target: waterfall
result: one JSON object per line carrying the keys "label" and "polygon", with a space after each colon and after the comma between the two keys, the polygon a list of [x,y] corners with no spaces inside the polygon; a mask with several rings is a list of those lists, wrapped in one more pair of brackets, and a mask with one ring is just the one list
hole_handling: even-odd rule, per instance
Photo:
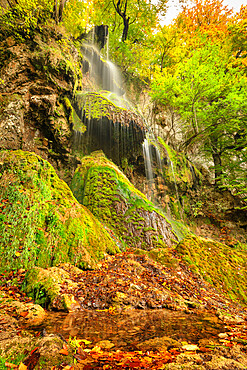
{"label": "waterfall", "polygon": [[[74,124],[75,135],[74,136],[74,143],[78,152],[82,152],[82,156],[96,150],[102,150],[108,158],[121,167],[124,160],[128,167],[136,162],[141,156],[144,160],[141,164],[146,175],[147,185],[145,192],[149,200],[156,204],[160,203],[160,198],[165,198],[167,186],[164,176],[165,172],[164,163],[165,159],[170,165],[178,205],[179,203],[179,195],[173,163],[167,152],[164,159],[161,154],[160,149],[160,145],[154,134],[148,124],[126,98],[121,75],[118,69],[108,58],[109,47],[108,40],[105,32],[105,43],[107,60],[104,59],[95,45],[89,43],[82,45],[82,51],[90,67],[89,72],[91,84],[91,90],[81,92],[77,92],[74,101],[74,107],[80,122],[79,126]],[[170,214],[169,202],[163,201],[165,210]],[[92,41],[96,36],[92,31]]]}

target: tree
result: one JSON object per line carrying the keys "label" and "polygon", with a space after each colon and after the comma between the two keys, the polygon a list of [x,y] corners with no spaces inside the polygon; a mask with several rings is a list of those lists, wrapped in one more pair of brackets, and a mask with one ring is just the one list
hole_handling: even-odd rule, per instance
{"label": "tree", "polygon": [[[223,0],[192,0],[193,7],[184,6],[182,12],[178,16],[175,22],[175,26],[181,34],[181,38],[186,42],[187,46],[193,48],[202,44],[206,44],[210,38],[210,40],[224,40],[228,33],[228,27],[233,11],[226,6],[223,5]],[[200,37],[204,34],[204,38]]]}
{"label": "tree", "polygon": [[152,95],[153,99],[164,105],[168,104],[176,109],[184,123],[185,138],[184,145],[187,148],[194,144],[199,145],[205,155],[210,155],[214,163],[215,183],[218,185],[222,184],[222,177],[226,176],[230,168],[230,161],[234,158],[239,158],[239,163],[241,162],[242,154],[246,149],[247,125],[247,80],[238,68],[230,67],[229,59],[231,56],[228,50],[220,46],[209,44],[208,46],[194,51],[188,59],[183,61],[177,66],[175,74],[170,74],[166,69],[163,74],[157,74],[152,84]]}
{"label": "tree", "polygon": [[92,18],[94,13],[93,4],[92,0],[83,1],[79,0],[68,0],[64,8],[63,13],[63,23],[67,31],[71,33],[75,39],[79,37],[82,34],[87,32],[89,27],[92,26]]}
{"label": "tree", "polygon": [[240,12],[235,15],[232,19],[228,26],[229,36],[230,42],[232,46],[232,51],[236,59],[234,64],[238,64],[243,71],[247,74],[247,5],[241,7]]}

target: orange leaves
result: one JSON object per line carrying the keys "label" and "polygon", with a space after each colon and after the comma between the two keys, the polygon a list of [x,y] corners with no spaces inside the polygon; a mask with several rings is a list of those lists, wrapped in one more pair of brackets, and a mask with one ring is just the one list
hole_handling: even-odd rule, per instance
{"label": "orange leaves", "polygon": [[223,4],[223,0],[193,0],[192,3],[195,4],[191,7],[184,6],[182,11],[179,15],[176,20],[176,26],[179,30],[183,32],[183,37],[188,38],[188,41],[191,45],[200,42],[197,36],[205,36],[210,37],[211,40],[216,39],[225,39],[228,33],[228,24],[231,19],[233,11]]}
{"label": "orange leaves", "polygon": [[18,368],[18,370],[26,370],[29,368],[27,366],[22,363],[21,362]]}
{"label": "orange leaves", "polygon": [[61,354],[67,356],[69,355],[68,349],[66,345],[64,344],[63,343],[63,348],[58,352]]}
{"label": "orange leaves", "polygon": [[24,317],[28,316],[28,311],[23,311],[25,312],[21,312],[20,315],[21,317],[26,318]]}
{"label": "orange leaves", "polygon": [[17,369],[18,367],[18,366],[12,363],[6,361],[5,363],[5,367],[7,367],[9,369]]}
{"label": "orange leaves", "polygon": [[118,350],[114,352],[107,352],[103,351],[99,348],[95,348],[87,355],[89,356],[78,362],[83,365],[83,369],[91,369],[95,368],[102,369],[141,369],[151,369],[156,370],[164,368],[165,364],[172,362],[172,355],[168,352],[165,351],[161,352],[148,352],[144,353],[141,351],[125,352]]}

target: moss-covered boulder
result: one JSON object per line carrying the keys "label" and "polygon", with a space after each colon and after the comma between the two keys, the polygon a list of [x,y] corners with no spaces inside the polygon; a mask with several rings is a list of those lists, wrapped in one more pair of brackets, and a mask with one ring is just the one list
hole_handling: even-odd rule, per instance
{"label": "moss-covered boulder", "polygon": [[[67,271],[62,268],[56,267],[55,266],[45,269],[39,267],[35,267],[28,271],[25,277],[25,279],[22,287],[25,292],[34,299],[37,303],[42,305],[42,306],[57,310],[68,311],[72,311],[77,309],[80,307],[73,294],[70,294],[69,291],[77,288],[77,284],[70,279],[70,275]],[[67,289],[67,293],[63,293],[61,290],[61,285],[66,283]],[[78,268],[77,270],[81,272]]]}
{"label": "moss-covered boulder", "polygon": [[94,217],[88,209],[78,203],[66,183],[58,178],[54,169],[49,163],[35,154],[19,150],[17,151],[0,151],[0,239],[1,269],[6,270],[20,267],[29,268],[35,265],[43,267],[52,266],[62,262],[71,262],[79,267],[93,268],[98,260],[102,258],[107,253],[115,253],[119,249],[100,222]]}
{"label": "moss-covered boulder", "polygon": [[87,156],[83,158],[81,166],[77,169],[73,178],[71,187],[74,194],[79,201],[92,211],[95,216],[106,224],[111,228],[115,230],[116,235],[123,239],[129,246],[148,250],[158,246],[170,246],[178,241],[178,235],[171,223],[158,208],[153,205],[144,195],[135,188],[117,166],[107,159],[102,152],[94,152],[91,156]]}
{"label": "moss-covered boulder", "polygon": [[233,248],[213,240],[195,236],[188,236],[177,245],[176,250],[181,255],[182,259],[188,263],[193,271],[197,273],[206,280],[212,284],[221,292],[227,295],[234,300],[242,303],[247,304],[247,293],[246,289],[247,273],[246,265],[247,253],[247,246],[243,244],[237,244]]}

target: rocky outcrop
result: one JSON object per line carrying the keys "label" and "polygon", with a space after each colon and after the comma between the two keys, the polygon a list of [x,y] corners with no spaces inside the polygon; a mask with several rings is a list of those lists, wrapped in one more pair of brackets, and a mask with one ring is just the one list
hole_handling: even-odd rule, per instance
{"label": "rocky outcrop", "polygon": [[[103,91],[99,92],[80,92],[76,94],[73,103],[78,116],[82,118],[74,124],[75,133],[74,138],[75,149],[80,153],[90,153],[96,150],[103,150],[107,157],[111,159],[115,163],[123,168],[123,163],[127,160],[128,163],[136,163],[139,157],[143,156],[142,144],[145,137],[145,125],[141,116],[130,107],[125,99],[116,95],[108,91]],[[145,174],[144,162],[142,170]]]}
{"label": "rocky outcrop", "polygon": [[116,253],[119,249],[103,226],[92,214],[89,210],[77,202],[66,183],[59,179],[55,171],[49,163],[33,153],[19,151],[2,151],[0,155],[0,197],[1,201],[0,224],[0,239],[1,261],[2,265],[6,265],[6,269],[12,269],[20,265],[25,268],[29,268],[35,265],[43,267],[55,265],[61,262],[72,262],[79,267],[88,268],[94,268],[98,260],[104,257],[106,253]]}
{"label": "rocky outcrop", "polygon": [[134,187],[116,165],[107,159],[102,152],[95,152],[93,155],[84,157],[81,165],[76,171],[72,181],[72,190],[78,200],[88,208],[99,219],[115,231],[116,235],[126,242],[128,246],[145,249],[151,249],[157,246],[170,246],[176,243],[185,230],[181,225],[176,225],[167,219],[163,213],[156,207],[140,192]]}
{"label": "rocky outcrop", "polygon": [[81,57],[73,45],[63,35],[47,29],[42,35],[37,33],[34,38],[22,44],[11,37],[4,39],[0,42],[0,149],[20,149],[34,152],[50,162],[62,177],[69,179],[68,168],[72,171],[76,163],[72,155],[71,144],[72,129],[71,106],[66,96],[70,96],[78,83],[78,78],[81,77],[80,64]]}

